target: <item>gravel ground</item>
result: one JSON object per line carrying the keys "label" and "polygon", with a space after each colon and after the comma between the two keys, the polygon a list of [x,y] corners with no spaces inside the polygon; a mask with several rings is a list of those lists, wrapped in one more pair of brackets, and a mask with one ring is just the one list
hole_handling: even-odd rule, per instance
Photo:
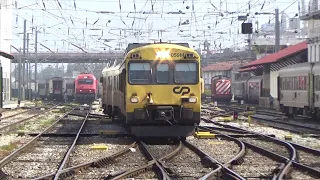
{"label": "gravel ground", "polygon": [[8,135],[0,136],[0,159],[1,159],[8,155],[14,150],[20,147],[24,144],[31,140],[34,137],[27,136],[21,137],[23,136],[18,136],[15,134],[12,134]]}
{"label": "gravel ground", "polygon": [[26,113],[15,116],[8,119],[2,120],[0,122],[0,128],[1,128],[8,125],[22,120],[23,119],[33,116],[39,113],[41,111],[39,110],[33,110],[35,111],[30,111]]}
{"label": "gravel ground", "polygon": [[177,179],[198,179],[211,171],[211,169],[203,167],[200,161],[200,158],[193,152],[184,146],[181,151],[178,155],[174,157],[170,160],[169,161],[164,163],[164,165],[170,169],[174,173],[172,177],[172,178]]}
{"label": "gravel ground", "polygon": [[311,180],[318,179],[320,178],[315,178],[307,174],[302,172],[295,169],[290,173],[290,176],[292,177],[288,177],[288,179],[297,180]]}
{"label": "gravel ground", "polygon": [[140,148],[136,148],[128,153],[127,153],[120,157],[115,160],[115,163],[109,165],[109,166],[101,168],[89,168],[82,172],[76,174],[72,179],[78,180],[79,179],[100,179],[112,173],[114,173],[125,170],[132,170],[141,166],[147,163],[147,160],[139,149]]}
{"label": "gravel ground", "polygon": [[[124,128],[124,127],[118,124],[104,124],[99,120],[96,119],[94,120],[87,121],[85,128],[82,132],[82,133],[86,133],[91,134],[89,133],[99,134],[101,130],[102,131],[112,131],[127,132]],[[89,118],[92,119],[94,118]]]}
{"label": "gravel ground", "polygon": [[75,133],[76,134],[81,126],[83,122],[83,118],[79,117],[70,116],[66,118],[68,119],[63,119],[58,122],[53,129],[48,132],[49,133],[53,133],[62,134],[66,133],[71,134]]}
{"label": "gravel ground", "polygon": [[234,171],[243,177],[247,179],[260,179],[258,178],[264,179],[268,179],[273,170],[280,166],[280,163],[277,162],[272,160],[249,149],[247,149],[246,154],[244,158],[244,162],[240,165],[234,165],[232,168]]}
{"label": "gravel ground", "polygon": [[299,160],[300,163],[310,166],[318,170],[319,172],[320,170],[320,157],[300,150],[298,150]]}
{"label": "gravel ground", "polygon": [[198,148],[217,160],[222,163],[226,163],[227,162],[234,157],[238,153],[240,149],[238,145],[232,141],[230,141],[222,139],[197,139],[193,137],[188,137],[187,140]]}
{"label": "gravel ground", "polygon": [[37,117],[30,120],[24,123],[19,126],[19,130],[21,130],[25,132],[26,133],[39,133],[41,132],[54,123],[56,120],[57,119],[63,115],[61,114],[56,114],[58,113],[52,114],[54,113],[50,113],[45,116]]}
{"label": "gravel ground", "polygon": [[[133,140],[129,138],[107,138],[96,136],[92,137],[86,137],[80,138],[73,152],[70,157],[69,162],[69,167],[94,160],[108,156],[122,150],[123,149],[133,142]],[[104,145],[108,146],[106,150],[101,150],[91,149],[90,147],[94,145]]]}
{"label": "gravel ground", "polygon": [[155,172],[151,171],[148,171],[135,177],[133,178],[136,179],[143,179],[154,180],[158,180],[157,175],[156,176]]}
{"label": "gravel ground", "polygon": [[267,140],[254,138],[237,138],[240,140],[244,142],[248,142],[249,143],[257,146],[270,151],[285,157],[290,158],[289,152],[287,148],[286,147],[275,143]]}
{"label": "gravel ground", "polygon": [[55,172],[64,156],[69,146],[72,142],[73,138],[68,138],[64,137],[62,138],[43,138],[34,145],[33,148],[24,152],[18,156],[12,161],[5,166],[2,170],[8,175],[9,175],[10,179],[27,178],[27,179],[34,178]]}
{"label": "gravel ground", "polygon": [[147,145],[148,149],[153,156],[154,158],[158,159],[174,151],[178,146],[179,145]]}
{"label": "gravel ground", "polygon": [[5,118],[12,115],[17,114],[28,110],[24,109],[14,109],[16,110],[11,110],[2,112],[2,117],[0,118]]}

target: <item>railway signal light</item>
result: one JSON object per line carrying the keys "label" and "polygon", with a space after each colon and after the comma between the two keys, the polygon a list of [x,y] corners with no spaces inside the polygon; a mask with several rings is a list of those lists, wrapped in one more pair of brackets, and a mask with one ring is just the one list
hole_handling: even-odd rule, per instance
{"label": "railway signal light", "polygon": [[242,23],[241,32],[243,34],[252,34],[253,32],[253,30],[252,23]]}
{"label": "railway signal light", "polygon": [[234,111],[233,114],[233,118],[234,120],[238,120],[238,112]]}

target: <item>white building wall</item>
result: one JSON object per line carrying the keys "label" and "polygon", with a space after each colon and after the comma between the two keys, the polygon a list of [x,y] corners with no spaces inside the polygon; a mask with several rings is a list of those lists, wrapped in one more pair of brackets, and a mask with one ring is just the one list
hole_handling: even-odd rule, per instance
{"label": "white building wall", "polygon": [[[320,61],[320,44],[319,40],[317,40],[312,43],[308,44],[308,62],[316,62]],[[316,20],[313,19],[309,20],[308,21],[308,38],[320,38],[320,20]]]}
{"label": "white building wall", "polygon": [[[1,5],[0,14],[0,50],[5,52],[10,53],[11,42],[12,36],[12,0],[0,0]],[[3,69],[3,82],[4,88],[3,90],[4,92],[3,96],[5,101],[9,101],[11,97],[11,68],[11,60],[8,59],[3,57],[0,57],[1,64]]]}
{"label": "white building wall", "polygon": [[277,98],[278,96],[278,85],[277,80],[279,72],[277,71],[271,71],[270,74],[270,93],[273,98]]}

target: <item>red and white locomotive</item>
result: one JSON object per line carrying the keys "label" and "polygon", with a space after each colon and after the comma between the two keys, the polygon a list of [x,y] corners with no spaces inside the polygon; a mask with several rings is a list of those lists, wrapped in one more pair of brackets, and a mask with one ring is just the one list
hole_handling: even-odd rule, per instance
{"label": "red and white locomotive", "polygon": [[211,82],[211,94],[212,92],[211,98],[214,103],[214,101],[221,102],[230,102],[232,98],[231,89],[231,81],[229,77],[223,75],[220,75],[212,77]]}
{"label": "red and white locomotive", "polygon": [[96,78],[93,74],[84,73],[80,73],[75,80],[75,100],[79,102],[91,102],[95,100],[97,96],[98,90],[98,82]]}

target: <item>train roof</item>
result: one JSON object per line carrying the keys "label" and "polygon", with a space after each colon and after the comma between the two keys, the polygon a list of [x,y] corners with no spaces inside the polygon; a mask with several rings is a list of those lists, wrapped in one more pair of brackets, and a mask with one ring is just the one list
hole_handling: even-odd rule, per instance
{"label": "train roof", "polygon": [[50,80],[64,80],[64,78],[62,77],[54,77],[50,78]]}
{"label": "train roof", "polygon": [[87,73],[85,74],[78,74],[76,78],[76,79],[80,77],[86,77],[84,76],[89,77],[87,76],[95,78],[95,75],[91,73]]}
{"label": "train roof", "polygon": [[119,70],[118,69],[120,68],[121,64],[118,64],[118,65],[110,67],[105,67],[102,71],[102,73],[109,71]]}
{"label": "train roof", "polygon": [[128,46],[125,51],[125,54],[129,53],[132,49],[134,49],[145,46],[149,45],[160,44],[169,44],[174,45],[172,44],[183,46],[188,48],[190,47],[188,43],[129,43]]}
{"label": "train roof", "polygon": [[286,76],[303,75],[308,74],[311,70],[311,63],[307,62],[303,63],[301,63],[290,65],[286,67],[281,69],[280,71],[279,69],[279,76]]}
{"label": "train roof", "polygon": [[217,76],[213,76],[211,79],[211,80],[216,79],[222,79],[220,78],[230,79],[230,77],[225,75],[215,75]]}
{"label": "train roof", "polygon": [[179,45],[181,44],[160,43],[162,44],[158,43],[160,44],[150,44],[142,46],[139,46],[130,50],[127,54],[147,49],[178,49],[182,50],[187,51],[198,54],[198,52],[193,49],[189,47],[183,46],[183,44]]}
{"label": "train roof", "polygon": [[261,76],[251,76],[249,80],[247,81],[250,82],[260,82],[261,81],[263,77]]}

